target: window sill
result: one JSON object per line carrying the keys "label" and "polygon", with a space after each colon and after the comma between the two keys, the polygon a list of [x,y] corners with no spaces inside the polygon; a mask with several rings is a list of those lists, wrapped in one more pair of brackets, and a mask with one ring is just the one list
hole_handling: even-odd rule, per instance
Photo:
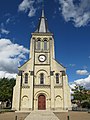
{"label": "window sill", "polygon": [[62,84],[55,84],[54,88],[57,88],[62,87]]}
{"label": "window sill", "polygon": [[50,85],[40,84],[36,85],[33,86],[37,87],[50,87]]}
{"label": "window sill", "polygon": [[50,51],[48,50],[35,50],[35,52],[41,53],[39,52],[44,52],[48,53]]}
{"label": "window sill", "polygon": [[23,88],[29,88],[31,87],[27,84],[23,84],[22,87]]}

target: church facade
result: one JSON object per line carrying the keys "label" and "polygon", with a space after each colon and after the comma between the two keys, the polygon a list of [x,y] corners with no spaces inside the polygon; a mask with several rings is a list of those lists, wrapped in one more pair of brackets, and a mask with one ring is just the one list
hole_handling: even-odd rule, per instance
{"label": "church facade", "polygon": [[16,84],[14,87],[13,92],[13,96],[12,109],[19,111],[41,110],[67,110],[71,109],[71,105],[70,90],[68,83],[68,78],[66,72],[66,68],[60,64],[55,60],[54,42],[54,38],[52,33],[48,31],[47,21],[44,14],[44,10],[42,10],[42,15],[39,21],[39,24],[37,29],[32,35],[30,43],[30,59],[24,64],[20,67],[19,68],[19,72],[16,79]]}

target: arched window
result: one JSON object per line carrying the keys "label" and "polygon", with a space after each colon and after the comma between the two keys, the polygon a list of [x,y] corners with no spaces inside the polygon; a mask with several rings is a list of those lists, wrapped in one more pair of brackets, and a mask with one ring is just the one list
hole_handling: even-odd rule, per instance
{"label": "arched window", "polygon": [[28,73],[25,73],[25,84],[28,84]]}
{"label": "arched window", "polygon": [[47,50],[47,40],[44,40],[44,50]]}
{"label": "arched window", "polygon": [[44,74],[42,72],[40,75],[40,84],[44,84]]}
{"label": "arched window", "polygon": [[36,49],[39,50],[41,49],[41,42],[39,38],[37,42],[36,40]]}
{"label": "arched window", "polygon": [[56,73],[56,84],[59,84],[59,75],[60,74]]}

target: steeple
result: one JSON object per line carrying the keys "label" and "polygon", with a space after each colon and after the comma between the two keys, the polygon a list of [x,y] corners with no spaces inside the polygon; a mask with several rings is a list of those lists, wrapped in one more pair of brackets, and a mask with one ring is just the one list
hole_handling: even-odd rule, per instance
{"label": "steeple", "polygon": [[47,19],[45,17],[44,13],[44,9],[42,9],[42,13],[41,18],[40,18],[38,27],[36,31],[34,32],[39,33],[48,33],[49,32],[47,24]]}

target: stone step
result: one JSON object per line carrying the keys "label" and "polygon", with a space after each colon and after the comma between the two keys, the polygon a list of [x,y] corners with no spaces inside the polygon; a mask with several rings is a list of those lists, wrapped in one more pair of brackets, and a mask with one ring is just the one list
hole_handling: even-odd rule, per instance
{"label": "stone step", "polygon": [[29,114],[24,120],[59,120],[57,116],[55,116],[55,114],[53,112],[49,111],[43,111],[39,110],[41,111],[34,111]]}

